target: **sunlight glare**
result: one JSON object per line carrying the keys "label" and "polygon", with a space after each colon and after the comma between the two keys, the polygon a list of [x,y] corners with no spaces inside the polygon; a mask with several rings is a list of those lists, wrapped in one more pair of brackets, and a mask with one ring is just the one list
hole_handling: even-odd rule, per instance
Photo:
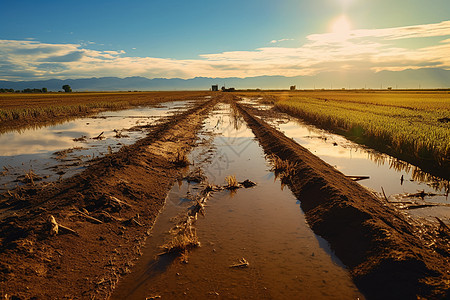
{"label": "sunlight glare", "polygon": [[341,4],[343,8],[347,8],[353,1],[354,0],[338,0]]}
{"label": "sunlight glare", "polygon": [[337,34],[340,38],[344,39],[348,36],[351,29],[351,24],[350,22],[345,15],[343,15],[338,18],[332,23],[331,28],[332,33]]}

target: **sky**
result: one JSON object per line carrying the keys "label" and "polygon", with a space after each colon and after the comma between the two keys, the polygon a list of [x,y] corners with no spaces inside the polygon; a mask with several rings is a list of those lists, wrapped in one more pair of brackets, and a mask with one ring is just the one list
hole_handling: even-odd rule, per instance
{"label": "sky", "polygon": [[363,71],[377,72],[385,70],[398,71],[409,69],[432,68],[450,69],[450,0],[444,0],[239,0],[218,1],[210,0],[132,0],[122,1],[114,0],[42,1],[0,0],[0,80],[30,80],[102,77],[122,77],[141,76],[149,78],[246,77],[269,75],[294,76],[314,76],[323,72],[336,71],[349,73]]}

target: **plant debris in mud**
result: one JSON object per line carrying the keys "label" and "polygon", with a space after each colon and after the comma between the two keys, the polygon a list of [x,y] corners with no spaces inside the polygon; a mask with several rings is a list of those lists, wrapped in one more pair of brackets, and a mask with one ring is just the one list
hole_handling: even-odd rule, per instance
{"label": "plant debris in mud", "polygon": [[78,142],[85,142],[87,138],[88,137],[84,135],[78,138],[74,138],[73,141]]}
{"label": "plant debris in mud", "polygon": [[33,172],[35,171],[32,170],[30,170],[24,174],[17,177],[17,181],[19,181],[23,183],[31,183],[33,186],[35,183],[35,181],[39,181],[43,179],[44,178],[40,176]]}
{"label": "plant debris in mud", "polygon": [[59,151],[54,152],[53,155],[55,155],[57,160],[64,160],[67,156],[67,154],[72,153],[75,151],[86,150],[87,150],[87,148],[81,147],[75,147],[71,148]]}
{"label": "plant debris in mud", "polygon": [[275,173],[275,177],[280,178],[281,182],[285,184],[286,183],[288,183],[290,177],[296,174],[297,164],[289,161],[281,159],[281,158],[274,154],[272,154],[267,157],[272,164],[272,166],[271,171]]}
{"label": "plant debris in mud", "polygon": [[256,185],[256,183],[247,179],[245,181],[241,182],[238,183],[244,187],[244,188],[248,188],[252,187]]}
{"label": "plant debris in mud", "polygon": [[244,258],[241,258],[238,263],[230,265],[229,267],[232,268],[245,268],[249,266],[249,262]]}
{"label": "plant debris in mud", "polygon": [[[425,201],[425,197],[444,196],[446,195],[431,193],[427,193],[422,190],[416,193],[408,193],[402,194],[392,195],[388,198],[384,193],[384,191],[382,188],[383,196],[384,200],[389,203],[393,204],[396,208],[401,209],[416,209],[428,207],[441,206],[445,206],[450,207],[450,204],[444,203],[438,203]],[[395,200],[389,200],[392,196]]]}
{"label": "plant debris in mud", "polygon": [[102,132],[97,136],[92,138],[92,139],[101,140],[105,138],[103,134],[105,133],[103,132]]}
{"label": "plant debris in mud", "polygon": [[225,179],[226,183],[227,183],[225,187],[226,189],[231,190],[237,189],[239,188],[239,184],[235,176],[236,175],[228,175],[230,176],[226,176]]}
{"label": "plant debris in mud", "polygon": [[178,167],[186,167],[190,164],[186,154],[184,150],[178,149],[176,153],[175,159],[173,160],[172,161],[173,164]]}
{"label": "plant debris in mud", "polygon": [[120,130],[114,129],[113,132],[115,132],[115,136],[113,137],[118,138],[125,138],[130,136],[127,135],[122,133],[123,131],[124,130]]}
{"label": "plant debris in mud", "polygon": [[208,189],[208,184],[197,196],[195,200],[197,203],[189,208],[188,212],[180,217],[178,222],[170,231],[171,239],[160,247],[164,252],[160,254],[176,253],[180,254],[181,261],[187,263],[188,259],[188,250],[195,248],[200,246],[195,228],[193,226],[197,219],[198,213],[204,214],[204,209],[207,199],[210,197],[211,193]]}
{"label": "plant debris in mud", "polygon": [[235,190],[243,187],[248,188],[256,185],[257,184],[247,179],[239,183],[234,175],[227,176],[224,180],[228,183],[224,186],[213,185],[206,182],[207,177],[203,175],[203,172],[199,167],[188,174],[184,179],[199,183],[203,183],[203,189],[201,189],[195,197],[187,196],[185,198],[195,202],[188,210],[186,213],[174,218],[177,223],[170,231],[171,236],[170,240],[160,247],[163,251],[160,255],[175,253],[180,254],[180,261],[187,263],[188,259],[189,250],[200,246],[194,225],[198,217],[198,213],[205,217],[205,209],[206,203],[212,193],[226,189]]}
{"label": "plant debris in mud", "polygon": [[173,236],[170,241],[160,247],[165,253],[184,253],[188,250],[200,246],[200,243],[196,234],[192,227],[189,231],[184,231],[181,233]]}
{"label": "plant debris in mud", "polygon": [[199,183],[204,181],[206,178],[206,177],[203,173],[203,172],[201,168],[197,168],[187,174],[183,179],[189,182]]}
{"label": "plant debris in mud", "polygon": [[225,180],[227,183],[226,185],[222,187],[224,189],[231,190],[231,191],[244,187],[244,188],[248,188],[252,187],[256,185],[256,183],[247,179],[241,182],[238,182],[235,176],[236,175],[230,175],[226,177]]}

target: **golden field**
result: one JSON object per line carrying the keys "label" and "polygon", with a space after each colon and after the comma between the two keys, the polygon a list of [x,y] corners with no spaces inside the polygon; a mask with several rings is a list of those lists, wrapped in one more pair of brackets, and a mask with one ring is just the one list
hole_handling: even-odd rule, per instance
{"label": "golden field", "polygon": [[273,92],[267,93],[274,99],[275,107],[282,111],[301,118],[320,127],[342,133],[356,141],[365,144],[403,156],[413,156],[419,160],[432,161],[441,166],[448,165],[450,156],[450,125],[448,121],[450,116],[450,93],[445,91],[292,91],[290,92]]}

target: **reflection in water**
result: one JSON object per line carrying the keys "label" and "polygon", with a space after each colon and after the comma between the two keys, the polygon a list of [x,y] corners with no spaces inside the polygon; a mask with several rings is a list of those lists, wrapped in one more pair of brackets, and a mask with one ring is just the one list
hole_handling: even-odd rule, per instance
{"label": "reflection in water", "polygon": [[230,115],[233,125],[233,129],[237,131],[240,131],[245,122],[244,118],[241,116],[237,108],[237,106],[233,105],[231,107],[231,111]]}
{"label": "reflection in water", "polygon": [[[186,193],[194,194],[201,187],[197,184],[188,185],[185,181],[181,186],[175,185],[170,192],[164,209],[157,219],[143,255],[130,274],[123,279],[113,294],[112,299],[142,299],[155,295],[170,299],[186,298],[191,299],[218,298],[267,299],[350,299],[362,298],[343,265],[332,253],[327,243],[311,231],[294,196],[289,189],[281,190],[279,180],[274,180],[261,149],[250,130],[227,105],[219,104],[206,121],[197,146],[190,155],[190,161],[196,162],[194,168],[201,168],[211,184],[223,185],[225,176],[235,175],[239,182],[247,179],[257,182],[256,186],[246,189],[242,188],[232,193],[225,191],[215,192],[208,201],[204,217],[199,217],[195,224],[196,232],[202,246],[189,252],[189,264],[181,263],[179,259],[161,261],[161,257],[155,259],[167,237],[164,233],[175,225],[169,220],[190,204],[179,200],[187,198]],[[247,268],[231,268],[243,258],[250,263]]]}
{"label": "reflection in water", "polygon": [[132,289],[130,289],[130,293],[132,294],[139,290],[146,282],[163,273],[166,272],[170,265],[175,262],[179,255],[175,253],[169,253],[157,256],[151,261],[147,264],[145,273],[141,277],[134,279],[134,284]]}
{"label": "reflection in water", "polygon": [[367,150],[368,158],[380,166],[387,164],[389,167],[391,169],[398,172],[405,172],[411,174],[411,180],[424,183],[433,188],[434,190],[439,191],[447,192],[450,187],[450,181],[440,178],[430,174],[423,171],[418,167],[413,165],[394,157],[381,153],[374,151]]}
{"label": "reflection in water", "polygon": [[46,121],[45,122],[36,124],[37,123],[23,125],[17,128],[0,127],[0,135],[7,133],[13,132],[15,133],[22,134],[28,131],[36,131],[43,128],[51,126],[54,126],[62,124],[78,119],[80,117],[67,117],[63,119],[53,120],[53,119]]}
{"label": "reflection in water", "polygon": [[[394,157],[372,150],[350,141],[343,137],[304,123],[300,120],[281,113],[262,113],[262,118],[270,124],[278,129],[317,156],[347,176],[366,176],[370,178],[359,181],[360,184],[371,190],[382,194],[380,189],[384,189],[389,199],[397,198],[402,195],[414,194],[422,191],[426,195],[422,201],[431,205],[409,211],[409,214],[435,221],[434,216],[448,220],[450,213],[449,200],[448,196],[450,187],[450,182],[423,171],[419,168]],[[246,99],[244,101],[255,108],[262,105],[255,99]]]}
{"label": "reflection in water", "polygon": [[[13,188],[17,183],[16,179],[30,170],[42,177],[45,177],[45,181],[53,181],[76,174],[84,169],[90,159],[117,151],[124,145],[128,145],[145,136],[147,132],[139,126],[154,125],[165,117],[184,109],[189,108],[191,101],[177,101],[164,103],[151,107],[140,107],[118,111],[107,111],[92,117],[74,119],[70,121],[58,121],[52,126],[35,125],[29,128],[0,134],[0,191]],[[101,132],[104,139],[95,139]],[[64,158],[58,153],[65,153]]]}
{"label": "reflection in water", "polygon": [[[281,122],[277,119],[268,120],[268,122],[279,128],[289,137],[294,138],[294,140],[325,161],[335,167],[346,175],[352,176],[359,175],[370,176],[370,180],[364,180],[359,183],[374,190],[379,191],[382,185],[385,189],[388,189],[390,194],[399,194],[407,192],[413,193],[419,190],[425,190],[425,192],[436,192],[438,193],[447,192],[450,186],[449,181],[432,175],[423,171],[419,168],[394,157],[361,146],[348,140],[341,136],[334,134],[328,132],[303,123],[297,119]],[[431,201],[443,202],[447,201],[447,197],[434,197],[429,199]]]}
{"label": "reflection in water", "polygon": [[[355,152],[350,152],[350,154],[359,153],[363,155],[367,155],[367,158],[374,162],[375,165],[380,166],[387,166],[394,171],[399,172],[404,172],[410,174],[412,180],[415,181],[425,183],[437,191],[447,191],[450,185],[449,181],[423,171],[418,167],[394,157],[377,151],[372,149],[369,149],[345,139],[345,142],[341,142],[340,146]],[[299,127],[308,127],[308,130],[315,133],[318,136],[310,136],[310,138],[316,138],[321,140],[325,143],[329,138],[333,139],[333,134],[331,134],[322,130],[314,128],[310,125],[307,125],[297,120],[292,121],[285,121],[281,124],[285,125],[294,122]],[[340,139],[344,139],[341,136]],[[337,153],[334,150],[333,153]]]}

